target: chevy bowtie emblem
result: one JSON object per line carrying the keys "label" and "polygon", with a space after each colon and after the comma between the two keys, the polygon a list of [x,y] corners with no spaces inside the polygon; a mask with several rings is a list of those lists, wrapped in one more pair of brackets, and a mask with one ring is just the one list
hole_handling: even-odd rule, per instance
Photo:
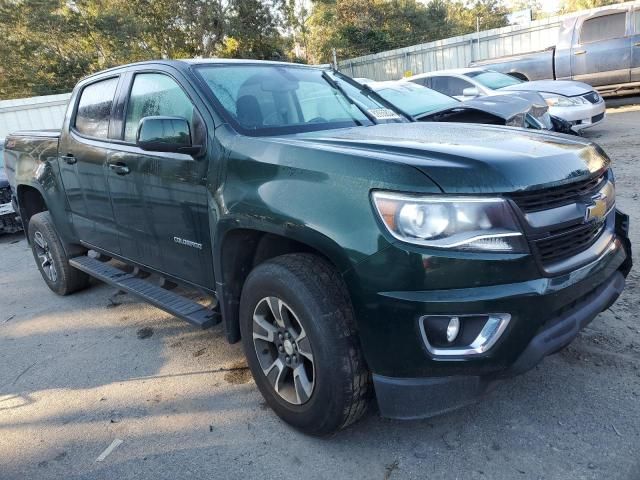
{"label": "chevy bowtie emblem", "polygon": [[597,221],[598,222],[603,221],[605,216],[607,212],[607,199],[604,194],[600,193],[592,198],[592,204],[587,206],[585,217],[585,222]]}

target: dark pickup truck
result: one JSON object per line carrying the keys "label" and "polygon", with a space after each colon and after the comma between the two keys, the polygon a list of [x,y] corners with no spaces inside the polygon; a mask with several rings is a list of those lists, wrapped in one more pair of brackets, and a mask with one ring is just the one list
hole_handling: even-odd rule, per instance
{"label": "dark pickup truck", "polygon": [[[354,100],[357,90],[332,70],[274,62],[185,60],[146,62],[108,70],[82,80],[74,90],[61,132],[23,132],[7,137],[6,155],[11,184],[35,259],[46,284],[61,296],[88,286],[91,275],[205,329],[222,320],[229,343],[241,341],[255,382],[271,408],[289,424],[314,435],[341,429],[361,417],[374,395],[383,416],[408,419],[433,415],[473,401],[495,382],[527,370],[571,342],[581,329],[619,297],[631,266],[628,217],[615,209],[614,178],[607,155],[596,145],[570,136],[483,125],[410,122],[390,110]],[[211,297],[209,302],[195,302],[189,288]]]}

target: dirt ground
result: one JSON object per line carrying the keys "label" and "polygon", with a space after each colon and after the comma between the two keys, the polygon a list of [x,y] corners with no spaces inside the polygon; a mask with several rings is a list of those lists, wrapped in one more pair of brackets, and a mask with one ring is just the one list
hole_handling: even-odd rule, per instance
{"label": "dirt ground", "polygon": [[[348,430],[326,439],[304,437],[281,422],[265,405],[246,368],[239,345],[227,346],[220,327],[202,332],[103,284],[64,299],[50,292],[41,279],[25,240],[19,235],[0,237],[0,479],[176,479],[199,478],[242,479],[527,479],[640,479],[640,299],[638,266],[631,272],[626,291],[613,307],[600,315],[565,351],[548,358],[533,371],[502,384],[478,405],[427,420],[403,422],[382,419],[374,412]],[[624,106],[609,110],[606,122],[585,135],[602,145],[614,161],[619,207],[632,216],[632,242],[640,238],[640,106]],[[116,439],[123,440],[101,461],[96,460]],[[635,262],[640,262],[636,245]]]}

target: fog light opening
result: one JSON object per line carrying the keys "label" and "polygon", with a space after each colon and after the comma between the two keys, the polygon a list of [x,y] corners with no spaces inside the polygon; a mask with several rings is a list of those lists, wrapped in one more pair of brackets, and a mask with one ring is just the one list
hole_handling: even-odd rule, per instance
{"label": "fog light opening", "polygon": [[454,357],[478,355],[485,353],[494,346],[505,331],[511,319],[511,315],[507,313],[482,313],[480,314],[441,315],[425,315],[419,318],[420,331],[427,351],[435,357]]}
{"label": "fog light opening", "polygon": [[460,319],[457,317],[452,317],[449,322],[447,327],[446,334],[447,341],[450,343],[454,342],[457,337],[460,330]]}

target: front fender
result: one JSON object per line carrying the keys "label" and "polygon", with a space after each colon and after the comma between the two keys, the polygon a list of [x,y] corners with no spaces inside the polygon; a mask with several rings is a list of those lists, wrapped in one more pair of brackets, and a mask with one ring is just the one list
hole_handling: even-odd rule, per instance
{"label": "front fender", "polygon": [[[214,260],[216,288],[226,326],[230,327],[237,315],[238,292],[242,285],[229,285],[223,267],[225,253],[223,245],[230,232],[242,229],[273,234],[304,245],[326,257],[343,275],[360,262],[389,245],[383,234],[370,199],[371,189],[383,189],[434,193],[441,191],[426,175],[411,166],[386,159],[382,153],[379,157],[363,154],[355,148],[328,148],[320,143],[294,143],[275,138],[266,138],[238,136],[227,144],[229,155],[221,166],[220,182],[212,196]],[[240,337],[228,327],[227,334],[230,341],[237,341]],[[239,236],[236,242],[251,241],[249,237]],[[357,285],[347,285],[352,295],[357,289]]]}

